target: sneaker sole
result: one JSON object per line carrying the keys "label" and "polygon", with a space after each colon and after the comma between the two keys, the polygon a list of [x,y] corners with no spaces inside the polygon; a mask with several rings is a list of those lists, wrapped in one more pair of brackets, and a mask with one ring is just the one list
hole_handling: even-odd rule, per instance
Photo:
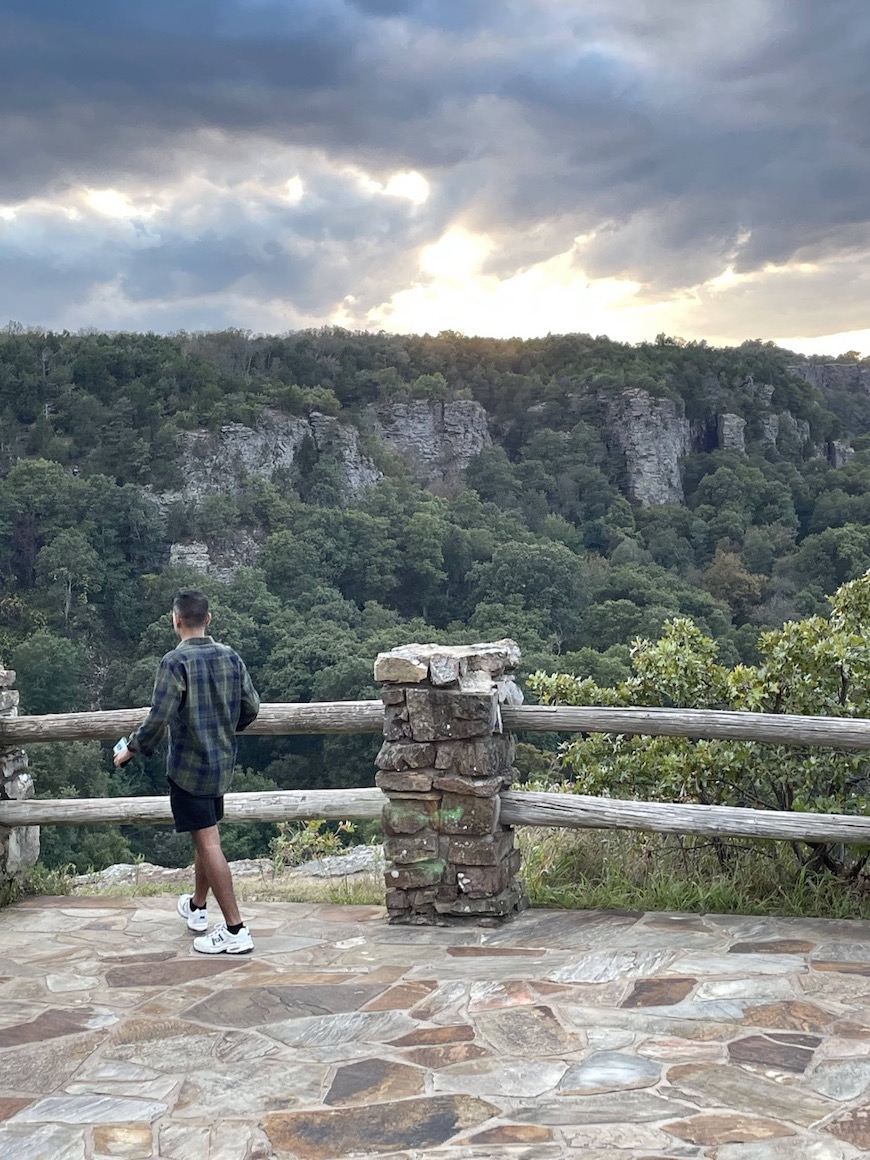
{"label": "sneaker sole", "polygon": [[205,955],[230,955],[237,956],[251,954],[255,947],[250,947],[238,950],[228,950],[228,949],[217,951],[201,951],[194,947],[193,950],[197,953]]}

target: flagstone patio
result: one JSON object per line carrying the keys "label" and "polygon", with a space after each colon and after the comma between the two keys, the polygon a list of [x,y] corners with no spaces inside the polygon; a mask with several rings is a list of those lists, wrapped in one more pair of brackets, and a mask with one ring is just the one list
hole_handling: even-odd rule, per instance
{"label": "flagstone patio", "polygon": [[842,1160],[870,1154],[870,922],[530,910],[505,927],[390,927],[381,908],[272,903],[245,906],[257,947],[253,956],[231,959],[196,956],[172,898],[124,899],[70,897],[31,899],[0,912],[0,1160],[99,1160],[110,1157],[176,1160],[320,1160],[356,1156],[390,1158],[648,1160],[683,1156],[731,1160]]}

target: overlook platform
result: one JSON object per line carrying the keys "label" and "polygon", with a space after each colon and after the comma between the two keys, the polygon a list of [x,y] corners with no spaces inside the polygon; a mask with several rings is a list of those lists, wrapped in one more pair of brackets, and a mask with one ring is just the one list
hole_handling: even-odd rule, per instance
{"label": "overlook platform", "polygon": [[5,1160],[78,1160],[111,1157],[174,1160],[319,1160],[355,1156],[390,1158],[647,1160],[703,1156],[716,1160],[844,1160],[870,1153],[870,922],[532,910],[502,928],[388,926],[382,908],[280,903],[244,904],[257,946],[253,956],[233,959],[196,956],[172,897],[125,899],[66,897],[29,899],[0,913],[0,1159]]}

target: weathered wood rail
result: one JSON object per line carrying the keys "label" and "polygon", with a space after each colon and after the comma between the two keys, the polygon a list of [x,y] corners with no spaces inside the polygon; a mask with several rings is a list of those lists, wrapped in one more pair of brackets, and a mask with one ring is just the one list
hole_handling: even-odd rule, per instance
{"label": "weathered wood rail", "polygon": [[[870,820],[859,816],[780,812],[727,807],[629,801],[560,793],[504,792],[501,796],[501,820],[509,825],[575,828],[618,829],[730,837],[870,844]],[[870,719],[789,716],[719,711],[635,708],[503,706],[502,723],[506,731],[587,732],[751,741],[792,746],[815,746],[854,750],[870,749]],[[224,801],[227,821],[289,821],[313,818],[379,819],[387,797],[378,789],[229,793]],[[169,824],[171,817],[168,797],[0,801],[0,827],[112,824]],[[254,735],[341,733],[381,733],[385,714],[381,700],[298,704],[266,703],[247,733]],[[0,718],[0,746],[56,741],[113,739],[136,728],[146,716],[147,708],[103,712]]]}
{"label": "weathered wood rail", "polygon": [[[504,730],[518,732],[587,732],[751,741],[790,746],[815,746],[855,750],[870,749],[870,719],[842,718],[685,709],[584,707],[504,706],[501,711]],[[380,733],[383,726],[383,704],[373,701],[323,702],[300,704],[266,703],[246,733],[252,735],[281,735],[335,733]],[[136,728],[145,719],[147,708],[100,712],[0,718],[0,745],[17,745],[49,741],[114,740]]]}
{"label": "weathered wood rail", "polygon": [[[281,735],[335,733],[380,733],[383,726],[383,706],[381,701],[296,703],[267,703],[262,705],[257,718],[246,732],[252,735]],[[144,720],[149,710],[145,707],[136,709],[13,717],[0,720],[0,745],[21,745],[38,742],[105,740],[115,740],[134,731]]]}
{"label": "weathered wood rail", "polygon": [[[283,791],[230,793],[224,797],[225,821],[279,822],[319,818],[334,820],[379,818],[387,798],[379,788],[368,789]],[[87,799],[32,799],[25,801],[0,801],[0,826],[127,824],[171,824],[172,818],[168,795],[135,797]]]}
{"label": "weathered wood rail", "polygon": [[[518,792],[502,793],[500,819],[509,825],[585,829],[627,829],[651,832],[768,839],[870,844],[870,817],[784,812],[740,808],[631,801],[561,793]],[[231,793],[225,796],[225,821],[276,822],[319,818],[332,819],[379,819],[387,797],[376,789]],[[0,826],[126,824],[169,824],[172,820],[168,796],[100,799],[54,799],[0,802]]]}

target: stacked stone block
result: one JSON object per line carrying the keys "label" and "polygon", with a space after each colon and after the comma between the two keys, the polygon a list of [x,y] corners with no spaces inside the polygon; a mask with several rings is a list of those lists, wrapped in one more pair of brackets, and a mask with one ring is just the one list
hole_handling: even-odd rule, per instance
{"label": "stacked stone block", "polygon": [[514,780],[515,738],[502,732],[500,705],[521,703],[523,697],[513,678],[520,652],[514,641],[503,641],[467,646],[407,645],[379,655],[374,667],[385,708],[384,741],[377,758],[377,784],[390,799],[384,810],[386,903],[390,920],[399,923],[433,923],[456,919],[505,919],[526,906],[525,892],[517,875],[521,864],[512,829],[500,823],[500,792]]}
{"label": "stacked stone block", "polygon": [[[0,895],[8,897],[15,878],[23,869],[35,865],[39,856],[39,827],[24,827],[8,828],[0,827]],[[33,779],[27,771],[28,760],[21,748],[4,747],[0,741],[0,800],[19,800],[32,798],[34,794]],[[19,694],[12,688],[16,672],[0,668],[0,719],[16,716],[18,712]]]}

